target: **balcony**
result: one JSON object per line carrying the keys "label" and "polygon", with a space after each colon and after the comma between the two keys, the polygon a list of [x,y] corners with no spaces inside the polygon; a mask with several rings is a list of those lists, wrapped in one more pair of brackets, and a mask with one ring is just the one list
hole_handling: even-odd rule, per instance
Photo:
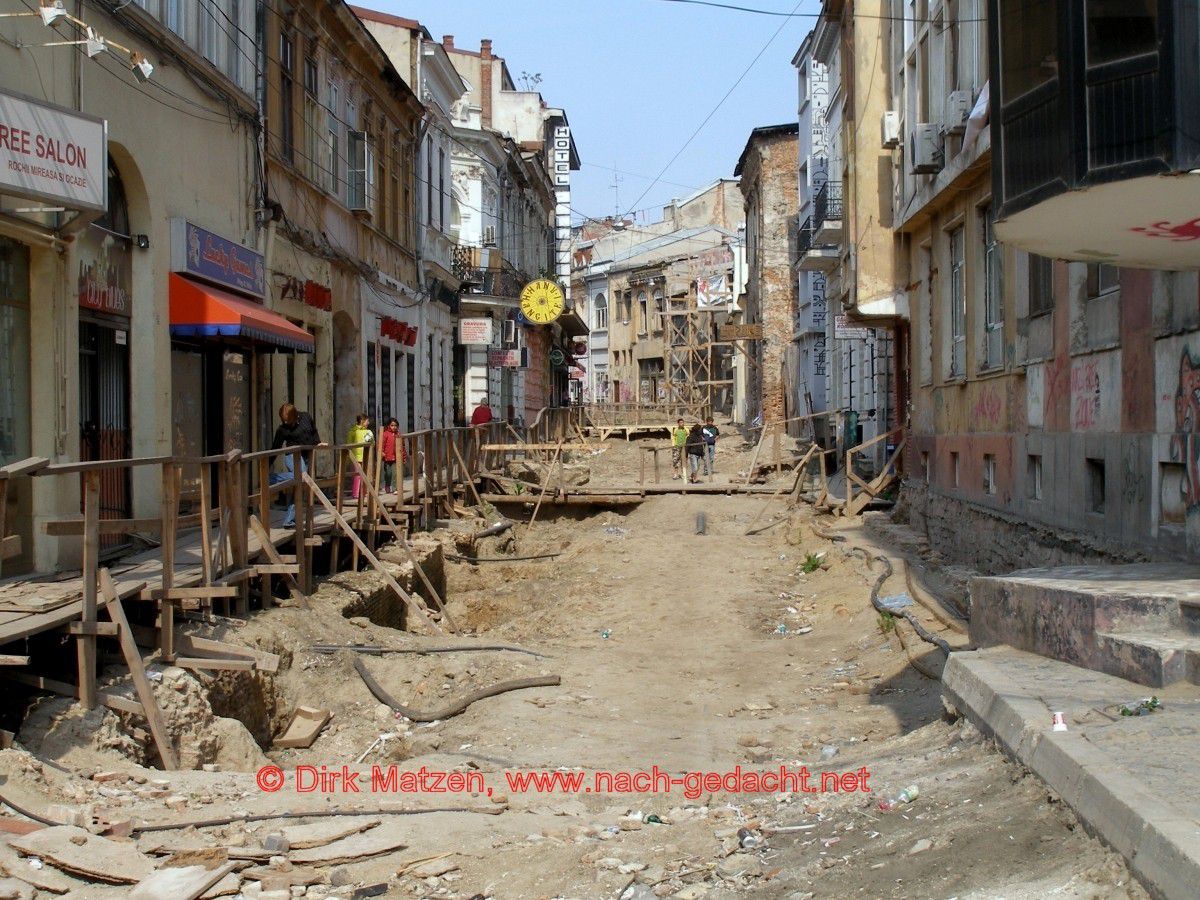
{"label": "balcony", "polygon": [[845,237],[842,182],[826,181],[817,192],[814,201],[814,212],[812,220],[815,233],[814,241],[819,244],[840,244]]}
{"label": "balcony", "polygon": [[454,267],[454,257],[455,243],[450,237],[439,229],[426,225],[423,229],[422,261],[425,268],[442,281],[451,281],[459,279]]}
{"label": "balcony", "polygon": [[802,271],[829,271],[838,265],[841,253],[839,247],[823,245],[817,241],[817,233],[813,226],[813,220],[810,216],[798,229],[797,250],[797,268]]}
{"label": "balcony", "polygon": [[498,248],[461,245],[453,246],[452,257],[452,272],[462,283],[463,294],[476,294],[508,299],[516,301],[526,281],[503,257]]}
{"label": "balcony", "polygon": [[1194,0],[1165,0],[1161,3],[1098,4],[1072,0],[1030,5],[1026,0],[990,0],[989,37],[991,50],[993,187],[998,216],[995,233],[1001,240],[1042,256],[1141,268],[1200,269],[1196,242],[1200,237],[1200,136],[1192,123],[1200,94],[1200,69],[1195,62],[1195,35],[1200,27],[1200,9]]}

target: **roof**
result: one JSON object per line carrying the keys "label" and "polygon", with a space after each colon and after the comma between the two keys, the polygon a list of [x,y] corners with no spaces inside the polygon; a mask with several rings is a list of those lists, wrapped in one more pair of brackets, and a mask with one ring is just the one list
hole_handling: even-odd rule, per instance
{"label": "roof", "polygon": [[423,25],[418,21],[354,5],[350,5],[351,10],[361,19],[365,20],[425,33],[425,37],[430,37]]}
{"label": "roof", "polygon": [[750,150],[757,141],[778,137],[793,136],[799,136],[799,122],[788,123],[770,126],[761,126],[753,129],[735,168],[734,175],[740,176]]}
{"label": "roof", "polygon": [[672,244],[688,240],[709,232],[717,232],[726,237],[736,238],[736,233],[712,224],[673,232],[644,241],[614,254],[612,261],[614,265],[621,262],[667,247]]}

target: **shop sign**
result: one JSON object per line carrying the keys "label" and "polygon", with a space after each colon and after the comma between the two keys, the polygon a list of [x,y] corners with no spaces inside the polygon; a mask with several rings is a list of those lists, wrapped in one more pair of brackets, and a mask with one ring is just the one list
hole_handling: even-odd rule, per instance
{"label": "shop sign", "polygon": [[266,289],[265,263],[262,255],[240,244],[220,236],[183,219],[172,219],[171,224],[172,258],[172,271],[183,273],[244,294],[248,294],[261,301]]}
{"label": "shop sign", "polygon": [[489,318],[464,318],[459,320],[459,343],[463,345],[491,345],[494,341],[493,319]]}
{"label": "shop sign", "polygon": [[107,126],[104,120],[6,92],[0,92],[0,192],[52,202],[72,209],[107,210]]}
{"label": "shop sign", "polygon": [[718,337],[720,341],[725,342],[740,340],[761,340],[763,336],[763,328],[761,323],[739,323],[718,326]]}
{"label": "shop sign", "polygon": [[332,311],[332,292],[330,288],[310,280],[305,280],[303,288],[303,300],[306,305],[324,311]]}
{"label": "shop sign", "polygon": [[87,227],[77,240],[79,266],[77,283],[78,305],[82,308],[97,312],[125,317],[131,317],[131,253],[128,241],[97,227]]}
{"label": "shop sign", "polygon": [[842,340],[867,340],[870,336],[870,329],[861,327],[853,327],[849,325],[848,317],[844,315],[839,315],[834,317],[835,322],[834,335],[835,339]]}
{"label": "shop sign", "polygon": [[551,347],[549,354],[549,360],[552,365],[557,367],[563,365],[565,361],[565,356],[562,350],[558,347]]}
{"label": "shop sign", "polygon": [[527,349],[492,349],[488,351],[488,368],[527,368]]}

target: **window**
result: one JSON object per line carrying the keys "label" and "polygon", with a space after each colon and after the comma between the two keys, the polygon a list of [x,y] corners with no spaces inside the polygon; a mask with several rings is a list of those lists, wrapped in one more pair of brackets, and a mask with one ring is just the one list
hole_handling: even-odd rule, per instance
{"label": "window", "polygon": [[287,162],[294,162],[294,44],[290,35],[286,31],[281,33],[279,62],[280,70],[280,146],[281,155]]}
{"label": "window", "polygon": [[655,289],[652,296],[654,308],[654,312],[653,331],[660,332],[664,329],[665,315],[665,302],[663,293],[661,289]]}
{"label": "window", "polygon": [[951,459],[952,479],[952,483],[954,487],[958,487],[960,483],[960,464],[959,453],[953,450],[950,454]]}
{"label": "window", "polygon": [[965,376],[966,318],[965,265],[964,230],[961,226],[952,231],[949,236],[950,265],[949,288],[951,339],[949,377],[954,378]]}
{"label": "window", "polygon": [[1027,0],[1000,0],[999,7],[1002,103],[1006,104],[1017,98],[1058,77],[1058,0],[1040,0],[1032,4]]}
{"label": "window", "polygon": [[1043,495],[1043,463],[1042,456],[1030,454],[1027,461],[1027,494],[1029,500],[1041,500]]}
{"label": "window", "polygon": [[594,328],[597,330],[606,330],[608,326],[608,307],[605,295],[602,293],[596,295],[594,303]]}
{"label": "window", "polygon": [[1113,266],[1102,264],[1087,264],[1086,293],[1088,300],[1094,300],[1119,290],[1119,269]]}
{"label": "window", "polygon": [[426,214],[425,224],[431,227],[434,225],[434,192],[432,140],[430,137],[426,140],[425,151],[425,159],[426,163],[425,174]]}
{"label": "window", "polygon": [[370,212],[375,208],[375,163],[374,154],[367,135],[360,131],[352,131],[348,133],[347,148],[348,152],[347,173],[347,204],[352,210]]}
{"label": "window", "polygon": [[1155,52],[1158,44],[1157,0],[1086,0],[1087,65],[1093,66]]}
{"label": "window", "polygon": [[340,122],[338,117],[341,110],[340,90],[337,84],[331,80],[327,82],[326,147],[326,189],[340,197],[340,168],[339,164],[340,146]]}
{"label": "window", "polygon": [[1101,459],[1088,458],[1086,462],[1089,505],[1091,512],[1102,515],[1105,511],[1106,488],[1105,479],[1105,462]]}
{"label": "window", "polygon": [[1028,306],[1030,316],[1038,316],[1049,313],[1054,309],[1053,260],[1039,255],[1030,254],[1028,258],[1029,298]]}
{"label": "window", "polygon": [[308,51],[303,63],[304,113],[304,167],[310,180],[319,184],[325,184],[326,176],[322,169],[323,154],[318,123],[320,105],[318,97],[318,74],[317,49],[315,41],[309,41]]}
{"label": "window", "polygon": [[643,290],[638,292],[639,320],[639,334],[644,334],[648,332],[648,294]]}
{"label": "window", "polygon": [[932,248],[926,244],[920,251],[920,257],[926,280],[924,293],[925,315],[919,319],[915,329],[920,343],[918,358],[920,384],[931,384],[933,377],[933,335],[935,315],[934,308],[937,301],[936,271],[933,264]]}
{"label": "window", "polygon": [[996,495],[996,458],[994,454],[985,454],[983,458],[983,490],[986,495]]}
{"label": "window", "polygon": [[215,0],[200,0],[197,4],[198,27],[197,31],[199,44],[198,49],[201,55],[210,62],[219,67],[220,63],[220,47],[217,17],[219,13]]}
{"label": "window", "polygon": [[445,231],[446,198],[446,156],[444,148],[439,148],[438,153],[438,194],[439,198],[438,213],[438,226],[439,230]]}
{"label": "window", "polygon": [[632,291],[627,291],[623,293],[622,304],[622,324],[626,325],[630,324],[632,313]]}
{"label": "window", "polygon": [[984,290],[985,365],[990,369],[1003,366],[1003,304],[1001,275],[1002,271],[1002,249],[996,238],[994,228],[994,212],[992,207],[988,207],[982,213],[982,239]]}
{"label": "window", "polygon": [[229,0],[229,19],[227,32],[228,44],[226,69],[227,73],[234,82],[241,85],[243,81],[242,77],[243,61],[250,62],[244,57],[245,51],[241,45],[240,37],[243,29],[240,23],[243,17],[242,10],[243,0]]}
{"label": "window", "polygon": [[163,0],[165,26],[182,38],[187,39],[183,9],[185,0]]}

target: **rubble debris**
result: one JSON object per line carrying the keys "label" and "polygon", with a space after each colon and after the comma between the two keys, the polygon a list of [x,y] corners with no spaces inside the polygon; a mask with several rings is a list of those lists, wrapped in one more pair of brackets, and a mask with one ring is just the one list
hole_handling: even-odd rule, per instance
{"label": "rubble debris", "polygon": [[404,849],[408,846],[407,839],[397,835],[394,829],[374,829],[364,832],[360,832],[322,846],[293,852],[289,854],[289,859],[295,863],[306,863],[325,866],[351,862]]}
{"label": "rubble debris", "polygon": [[345,818],[332,821],[285,827],[281,830],[281,834],[286,840],[292,850],[302,850],[323,846],[346,837],[375,828],[382,822],[380,818]]}
{"label": "rubble debris", "polygon": [[226,863],[216,868],[209,869],[201,865],[162,868],[155,871],[140,881],[129,893],[130,900],[196,900],[234,870],[235,863]]}
{"label": "rubble debris", "polygon": [[45,860],[64,872],[97,881],[112,883],[137,883],[150,874],[153,868],[151,861],[131,844],[121,843],[93,835],[78,826],[55,826],[15,839],[9,843],[19,852]]}

